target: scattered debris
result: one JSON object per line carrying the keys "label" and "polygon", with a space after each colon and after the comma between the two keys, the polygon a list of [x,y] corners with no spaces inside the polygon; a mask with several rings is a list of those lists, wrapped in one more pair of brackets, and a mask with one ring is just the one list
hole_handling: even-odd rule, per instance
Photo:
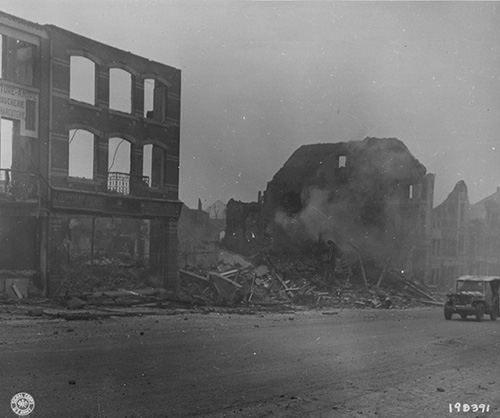
{"label": "scattered debris", "polygon": [[79,298],[75,297],[71,297],[66,301],[66,305],[68,309],[74,310],[75,309],[79,309],[83,308],[86,304],[86,302]]}
{"label": "scattered debris", "polygon": [[[152,286],[149,271],[142,265],[135,263],[125,263],[110,259],[104,259],[95,264],[83,264],[66,271],[60,283],[58,295],[55,300],[39,299],[36,308],[29,298],[25,298],[15,282],[10,286],[17,297],[10,300],[10,304],[25,304],[24,313],[33,317],[61,318],[65,320],[96,320],[116,315],[127,315],[117,309],[135,308],[154,309],[202,309],[208,313],[213,306],[219,312],[224,306],[237,308],[237,313],[245,312],[252,313],[256,310],[293,311],[292,305],[318,309],[331,308],[388,309],[441,304],[426,287],[389,268],[389,260],[375,261],[366,257],[362,260],[359,254],[343,259],[338,263],[331,280],[325,280],[324,265],[316,254],[278,253],[263,251],[248,259],[225,251],[218,264],[208,269],[187,268],[179,270],[180,286],[177,294]],[[53,306],[54,302],[66,309],[55,312],[44,309],[39,306]],[[336,315],[338,311],[327,311],[323,315]]]}
{"label": "scattered debris", "polygon": [[411,307],[424,304],[441,305],[426,287],[407,278],[396,271],[389,269],[389,260],[385,260],[375,268],[373,260],[361,260],[359,253],[349,262],[343,259],[335,273],[335,280],[331,283],[327,283],[324,278],[322,263],[314,255],[294,254],[274,254],[270,252],[261,252],[253,257],[251,261],[237,258],[238,262],[231,264],[227,262],[227,253],[225,261],[207,271],[185,269],[180,271],[182,299],[198,305],[236,305],[240,304],[255,305],[259,303],[291,303],[320,309],[326,307],[348,307],[385,309]]}
{"label": "scattered debris", "polygon": [[23,295],[16,285],[14,284],[12,284],[11,287],[13,291],[17,297],[19,299],[23,299]]}
{"label": "scattered debris", "polygon": [[78,296],[85,293],[121,289],[134,290],[151,286],[157,286],[156,282],[157,278],[152,275],[149,269],[139,262],[132,262],[128,263],[118,259],[103,258],[95,261],[91,264],[87,262],[75,262],[68,266],[64,267],[58,289],[56,289],[55,295],[73,295]]}
{"label": "scattered debris", "polygon": [[39,317],[43,316],[44,312],[42,308],[36,307],[28,310],[28,315],[34,317]]}

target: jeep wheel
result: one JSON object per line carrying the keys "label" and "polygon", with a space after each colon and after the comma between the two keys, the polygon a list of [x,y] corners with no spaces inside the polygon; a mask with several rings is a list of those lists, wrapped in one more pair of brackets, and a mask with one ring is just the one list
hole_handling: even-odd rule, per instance
{"label": "jeep wheel", "polygon": [[478,322],[482,321],[484,314],[484,306],[481,304],[477,304],[475,308],[475,313],[476,319]]}
{"label": "jeep wheel", "polygon": [[467,318],[467,314],[460,314],[462,320],[466,320]]}
{"label": "jeep wheel", "polygon": [[452,313],[447,304],[446,306],[445,304],[444,309],[444,316],[446,320],[450,320],[452,317]]}
{"label": "jeep wheel", "polygon": [[498,308],[496,307],[492,307],[492,311],[490,313],[490,318],[493,322],[494,321],[497,319],[498,315]]}

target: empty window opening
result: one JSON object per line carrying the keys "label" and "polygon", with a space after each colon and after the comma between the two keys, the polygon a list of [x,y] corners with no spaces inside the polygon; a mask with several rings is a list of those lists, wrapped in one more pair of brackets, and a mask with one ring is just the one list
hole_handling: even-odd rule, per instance
{"label": "empty window opening", "polygon": [[150,183],[152,187],[162,187],[164,182],[164,173],[165,155],[165,150],[154,145],[152,155],[151,179]]}
{"label": "empty window opening", "polygon": [[413,199],[414,195],[414,192],[413,185],[409,185],[408,189],[408,193],[409,199]]}
{"label": "empty window opening", "polygon": [[30,44],[24,41],[16,40],[16,81],[21,84],[32,85],[34,84],[34,67],[35,45]]}
{"label": "empty window opening", "polygon": [[144,112],[143,117],[152,119],[154,116],[154,100],[155,80],[153,79],[144,79]]}
{"label": "empty window opening", "polygon": [[125,174],[130,174],[130,162],[131,148],[130,143],[126,140],[122,138],[115,137],[109,139],[108,148],[108,172],[117,172]]}
{"label": "empty window opening", "polygon": [[90,179],[94,179],[94,144],[95,140],[94,136],[91,132],[81,129],[74,129],[69,131],[69,153],[68,174],[70,177],[74,177]]}
{"label": "empty window opening", "polygon": [[79,56],[71,56],[70,63],[70,98],[76,100],[95,105],[95,63],[89,59]]}
{"label": "empty window opening", "polygon": [[153,144],[148,144],[143,147],[143,176],[147,176],[149,180],[149,184],[151,184],[152,172],[153,149]]}
{"label": "empty window opening", "polygon": [[0,73],[1,77],[7,80],[31,86],[35,84],[35,61],[37,46],[33,44],[4,35],[1,35],[0,57]]}
{"label": "empty window opening", "polygon": [[346,163],[347,159],[346,155],[340,155],[338,159],[338,168],[341,168],[346,167]]}
{"label": "empty window opening", "polygon": [[109,108],[127,113],[131,113],[132,105],[132,78],[130,73],[124,70],[117,68],[110,68],[109,104]]}
{"label": "empty window opening", "polygon": [[1,118],[0,121],[0,168],[5,169],[12,169],[12,151],[13,143],[14,125],[13,121],[7,119]]}

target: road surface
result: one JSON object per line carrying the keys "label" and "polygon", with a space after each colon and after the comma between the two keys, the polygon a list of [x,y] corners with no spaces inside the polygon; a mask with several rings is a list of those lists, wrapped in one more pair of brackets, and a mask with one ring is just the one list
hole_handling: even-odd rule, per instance
{"label": "road surface", "polygon": [[[347,310],[322,313],[314,311],[283,314],[270,313],[250,315],[224,314],[186,314],[107,319],[102,321],[73,321],[0,317],[0,358],[0,417],[11,417],[10,400],[15,393],[23,391],[32,394],[36,403],[32,417],[172,417],[190,416],[211,417],[237,416],[336,417],[397,417],[500,416],[500,321],[444,320],[441,309],[435,307],[403,310]],[[489,413],[449,413],[449,403],[489,404]]]}

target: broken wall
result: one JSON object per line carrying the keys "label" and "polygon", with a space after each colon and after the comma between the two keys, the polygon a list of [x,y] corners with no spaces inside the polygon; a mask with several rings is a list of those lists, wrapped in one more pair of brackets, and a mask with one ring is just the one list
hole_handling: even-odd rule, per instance
{"label": "broken wall", "polygon": [[223,241],[223,245],[227,248],[242,254],[251,254],[260,251],[270,243],[270,237],[268,229],[263,216],[263,208],[261,202],[242,202],[231,199],[227,204],[226,209],[226,228]]}

